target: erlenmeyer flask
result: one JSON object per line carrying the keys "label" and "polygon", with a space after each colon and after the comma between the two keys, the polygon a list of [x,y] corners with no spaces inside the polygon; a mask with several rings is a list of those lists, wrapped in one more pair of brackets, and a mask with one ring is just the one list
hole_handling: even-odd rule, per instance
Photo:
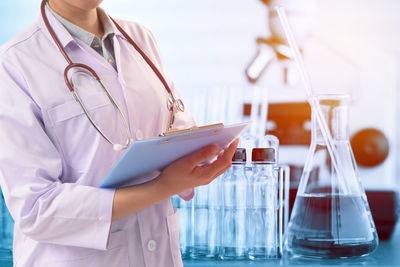
{"label": "erlenmeyer flask", "polygon": [[342,258],[366,255],[375,250],[378,244],[378,238],[364,190],[361,184],[348,135],[348,107],[349,97],[345,95],[323,95],[318,97],[321,108],[333,139],[337,154],[337,165],[333,164],[320,128],[317,122],[315,111],[312,112],[312,140],[302,175],[286,235],[286,246],[291,255],[321,258]]}

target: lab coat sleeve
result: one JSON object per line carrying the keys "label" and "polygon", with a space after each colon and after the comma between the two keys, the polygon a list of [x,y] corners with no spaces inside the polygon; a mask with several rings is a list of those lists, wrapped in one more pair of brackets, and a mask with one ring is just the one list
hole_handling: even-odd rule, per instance
{"label": "lab coat sleeve", "polygon": [[62,173],[62,160],[59,153],[47,134],[41,116],[40,108],[31,96],[27,85],[24,79],[12,65],[4,63],[4,59],[0,59],[0,138],[2,145],[0,152],[0,183],[7,205],[15,222],[15,226],[25,235],[34,240],[41,242],[106,250],[111,223],[112,209],[114,190],[103,189],[72,183],[62,183],[59,178]]}

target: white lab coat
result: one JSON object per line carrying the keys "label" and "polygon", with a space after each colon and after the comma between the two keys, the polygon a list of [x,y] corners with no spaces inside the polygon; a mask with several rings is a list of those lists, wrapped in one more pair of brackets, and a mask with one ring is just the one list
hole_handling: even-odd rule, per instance
{"label": "white lab coat", "polygon": [[[66,63],[39,17],[36,22],[0,49],[0,138],[2,146],[0,152],[0,182],[7,205],[15,221],[14,248],[14,266],[149,266],[182,266],[179,248],[178,217],[169,200],[142,210],[111,224],[114,190],[97,188],[97,186],[123,152],[116,152],[93,128],[65,84],[63,74]],[[82,42],[73,38],[47,9],[47,15],[52,26],[73,62],[87,64],[95,70],[128,118],[130,128],[136,139],[156,136],[166,130],[169,115],[166,105],[168,96],[161,82],[135,49],[117,32],[113,39],[118,72],[102,57]],[[126,139],[124,127],[117,112],[94,81],[76,72],[73,76],[74,84],[81,89],[80,94],[86,106],[101,128],[115,142],[124,143]],[[152,34],[140,24],[117,20],[120,24],[145,52],[166,77],[173,90],[174,86],[163,68],[157,47]],[[186,110],[176,120],[174,127],[189,127],[195,124]]]}

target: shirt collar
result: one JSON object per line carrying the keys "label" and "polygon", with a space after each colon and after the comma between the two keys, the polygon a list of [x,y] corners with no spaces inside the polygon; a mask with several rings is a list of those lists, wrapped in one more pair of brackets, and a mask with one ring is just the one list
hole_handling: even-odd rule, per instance
{"label": "shirt collar", "polygon": [[114,23],[111,19],[109,15],[107,15],[103,9],[99,7],[97,8],[98,12],[98,15],[103,24],[104,30],[104,36],[105,36],[110,33],[116,34],[115,35],[124,38],[122,39],[126,39],[124,35],[120,32]]}
{"label": "shirt collar", "polygon": [[[82,41],[89,46],[91,46],[95,39],[100,39],[93,34],[87,31],[72,23],[66,19],[59,15],[47,5],[51,13],[56,17],[72,36]],[[103,26],[104,30],[104,34],[101,40],[105,40],[107,38],[112,38],[115,32],[113,24],[111,20],[101,8],[98,8],[98,16]]]}
{"label": "shirt collar", "polygon": [[[68,30],[67,26],[62,23],[62,21],[62,20],[66,22],[82,31],[87,32],[77,26],[66,20],[54,12],[46,5],[45,10],[46,15],[50,24],[52,28],[59,40],[64,49],[69,43],[74,42],[74,38],[80,38],[77,36],[73,36],[73,33]],[[103,24],[104,30],[104,34],[103,38],[105,38],[111,34],[114,34],[123,37],[122,33],[118,30],[108,15],[104,11],[102,8],[98,8],[99,17]],[[43,29],[45,33],[51,41],[53,41],[52,37],[48,31],[41,15],[39,15],[39,26]],[[93,37],[88,45],[90,46],[93,39]],[[62,19],[60,21],[56,16],[60,17]],[[86,43],[85,39],[80,39]],[[93,34],[89,33],[90,34],[94,36]]]}
{"label": "shirt collar", "polygon": [[118,30],[110,18],[105,12],[102,8],[99,8],[97,9],[99,18],[103,25],[104,31],[104,35],[103,39],[109,35],[111,34],[113,35],[120,32]]}

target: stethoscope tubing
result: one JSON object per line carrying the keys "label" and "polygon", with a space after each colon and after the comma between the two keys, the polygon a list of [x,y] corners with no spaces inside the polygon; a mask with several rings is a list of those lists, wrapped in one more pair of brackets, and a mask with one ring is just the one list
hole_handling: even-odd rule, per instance
{"label": "stethoscope tubing", "polygon": [[[106,88],[97,73],[90,67],[84,64],[78,63],[73,63],[63,47],[58,37],[52,28],[46,15],[45,7],[47,0],[42,0],[41,7],[41,14],[45,25],[49,33],[56,45],[68,64],[64,71],[64,79],[67,86],[70,91],[83,110],[92,125],[103,138],[113,146],[115,150],[119,150],[127,148],[133,140],[127,119],[108,90]],[[123,120],[124,125],[126,129],[128,137],[126,145],[115,144],[97,127],[83,103],[78,94],[69,80],[68,75],[69,71],[74,68],[80,68],[89,72],[100,84],[115,108],[117,109]],[[142,57],[151,68],[163,85],[169,96],[167,103],[167,107],[170,112],[170,117],[174,117],[176,112],[180,111],[184,112],[184,105],[181,99],[175,99],[175,98],[168,84],[159,70],[144,52],[136,43],[114,19],[110,17],[110,18],[120,32]],[[171,130],[173,121],[170,121],[167,130]]]}

